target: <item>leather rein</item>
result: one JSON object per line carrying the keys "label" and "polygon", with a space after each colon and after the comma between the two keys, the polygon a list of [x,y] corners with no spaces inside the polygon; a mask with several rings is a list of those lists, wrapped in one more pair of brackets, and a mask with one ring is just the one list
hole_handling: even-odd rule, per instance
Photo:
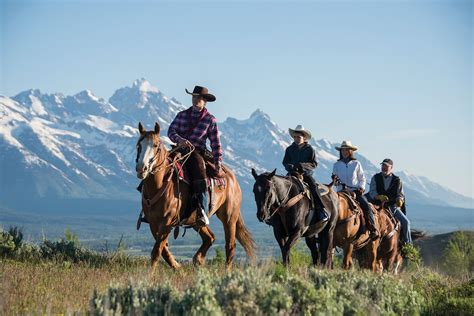
{"label": "leather rein", "polygon": [[[304,196],[304,192],[301,192],[295,196],[289,199],[288,200],[289,196],[293,184],[290,179],[290,181],[291,185],[290,185],[285,197],[280,203],[277,207],[272,206],[271,209],[272,210],[269,219],[279,212],[285,212],[299,202]],[[270,188],[272,191],[271,185],[274,183],[270,180],[266,180],[270,183]]]}

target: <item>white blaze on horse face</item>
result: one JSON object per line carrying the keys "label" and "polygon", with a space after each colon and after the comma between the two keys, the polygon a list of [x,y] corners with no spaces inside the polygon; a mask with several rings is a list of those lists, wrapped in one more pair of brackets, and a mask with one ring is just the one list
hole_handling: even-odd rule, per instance
{"label": "white blaze on horse face", "polygon": [[136,166],[137,176],[142,179],[143,179],[147,176],[149,171],[153,168],[154,160],[154,145],[152,137],[146,137],[141,140],[140,144],[141,150],[137,162]]}

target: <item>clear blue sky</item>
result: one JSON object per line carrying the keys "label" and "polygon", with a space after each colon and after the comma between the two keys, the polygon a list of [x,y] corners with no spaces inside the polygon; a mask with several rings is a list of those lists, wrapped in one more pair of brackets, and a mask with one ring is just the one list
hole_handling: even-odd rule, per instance
{"label": "clear blue sky", "polygon": [[40,88],[43,92],[73,94],[89,88],[98,96],[108,98],[117,88],[131,84],[135,79],[144,77],[166,94],[187,103],[191,100],[183,91],[197,83],[208,86],[218,97],[218,102],[208,106],[221,122],[228,116],[244,118],[259,107],[283,128],[304,124],[318,138],[326,138],[332,141],[351,140],[360,147],[360,152],[376,163],[388,156],[395,160],[395,168],[426,176],[463,194],[473,196],[473,113],[472,109],[473,71],[472,55],[473,3],[468,1],[272,1],[11,1],[0,0],[1,54],[0,94],[11,96],[29,88]]}

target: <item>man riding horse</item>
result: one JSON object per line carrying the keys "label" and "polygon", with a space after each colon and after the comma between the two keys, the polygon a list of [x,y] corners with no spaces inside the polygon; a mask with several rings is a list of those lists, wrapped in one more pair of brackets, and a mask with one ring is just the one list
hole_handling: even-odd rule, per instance
{"label": "man riding horse", "polygon": [[401,180],[399,177],[392,173],[393,165],[393,161],[387,157],[381,164],[381,172],[374,175],[371,180],[370,187],[369,196],[372,203],[377,204],[384,203],[384,206],[390,210],[396,219],[397,218],[400,222],[402,227],[401,232],[402,242],[412,244],[412,239],[410,229],[410,222],[406,216],[405,207],[405,199],[404,192]]}
{"label": "man riding horse", "polygon": [[209,139],[215,168],[215,175],[221,178],[223,174],[222,167],[222,150],[218,130],[216,118],[207,110],[206,106],[207,102],[213,102],[217,99],[214,95],[210,94],[207,88],[199,86],[195,86],[193,92],[185,91],[192,96],[192,106],[186,110],[179,112],[171,124],[168,130],[168,136],[170,140],[178,144],[184,151],[188,152],[194,148],[189,157],[187,169],[190,172],[193,183],[194,194],[197,202],[197,224],[206,225],[210,223],[207,215],[209,211],[209,206],[207,194],[208,189],[205,162],[205,155],[210,155],[206,147],[206,140]]}
{"label": "man riding horse", "polygon": [[299,124],[295,129],[289,129],[289,132],[294,141],[286,150],[282,163],[290,175],[294,173],[301,174],[303,175],[303,181],[308,184],[317,212],[317,217],[318,221],[327,221],[329,218],[322,202],[317,183],[313,177],[313,170],[317,167],[316,154],[314,149],[308,142],[311,138],[311,133]]}

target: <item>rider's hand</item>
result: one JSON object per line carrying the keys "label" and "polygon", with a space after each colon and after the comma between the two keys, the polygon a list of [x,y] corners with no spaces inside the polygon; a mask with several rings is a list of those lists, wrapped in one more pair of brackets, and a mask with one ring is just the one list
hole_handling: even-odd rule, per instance
{"label": "rider's hand", "polygon": [[191,147],[192,145],[189,141],[183,138],[184,139],[181,139],[178,143],[179,146],[182,147]]}
{"label": "rider's hand", "polygon": [[224,177],[224,172],[221,164],[216,164],[216,176],[220,178]]}
{"label": "rider's hand", "polygon": [[359,187],[356,191],[358,194],[363,195],[365,190],[366,189],[360,188]]}
{"label": "rider's hand", "polygon": [[387,195],[378,195],[374,197],[376,198],[375,199],[381,202],[387,202],[389,199]]}
{"label": "rider's hand", "polygon": [[404,202],[402,198],[398,198],[396,201],[396,206],[398,207],[402,207],[403,203]]}

